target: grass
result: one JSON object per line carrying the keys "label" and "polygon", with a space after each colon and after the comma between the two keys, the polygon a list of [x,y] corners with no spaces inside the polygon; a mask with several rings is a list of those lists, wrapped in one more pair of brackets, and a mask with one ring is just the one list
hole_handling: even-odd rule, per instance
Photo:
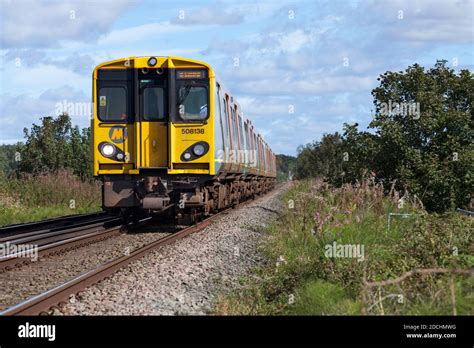
{"label": "grass", "polygon": [[7,177],[0,171],[0,225],[5,225],[40,220],[64,215],[79,214],[97,211],[101,210],[100,185],[96,182],[83,182],[77,177],[66,171],[55,173],[46,173],[35,175],[23,175],[19,177],[13,176]]}
{"label": "grass", "polygon": [[[473,278],[465,275],[440,274],[415,275],[397,284],[382,286],[366,287],[365,281],[371,282],[395,278],[415,268],[441,268],[472,269],[474,265],[472,229],[472,219],[454,212],[442,215],[428,215],[416,197],[402,197],[392,189],[387,196],[383,187],[370,180],[356,185],[333,188],[318,179],[298,183],[284,195],[283,200],[288,208],[281,217],[267,228],[267,237],[260,248],[268,261],[242,282],[240,291],[220,297],[215,310],[216,314],[276,315],[280,314],[323,315],[334,315],[391,314],[396,315],[447,314],[474,314]],[[331,257],[327,250],[335,243],[340,246],[357,245],[364,251],[362,261],[360,257]],[[394,216],[388,230],[387,219],[389,213],[411,214],[404,217]]]}

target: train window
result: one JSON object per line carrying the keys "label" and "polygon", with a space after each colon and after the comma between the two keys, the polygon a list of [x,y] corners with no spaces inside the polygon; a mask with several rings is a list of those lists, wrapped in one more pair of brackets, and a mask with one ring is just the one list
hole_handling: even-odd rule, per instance
{"label": "train window", "polygon": [[194,120],[205,120],[208,116],[208,95],[207,88],[199,86],[186,85],[178,89],[178,112],[180,116],[183,120],[193,121]]}
{"label": "train window", "polygon": [[256,160],[257,167],[259,166],[260,162],[259,150],[258,148],[257,137],[255,133],[254,134],[254,150],[256,155],[257,161]]}
{"label": "train window", "polygon": [[224,116],[223,114],[224,119],[224,123],[226,138],[226,142],[225,140],[226,146],[226,150],[229,150],[230,148],[230,130],[228,124],[228,104],[226,98],[223,98],[224,112]]}
{"label": "train window", "polygon": [[126,89],[123,87],[103,87],[99,89],[98,101],[99,109],[99,119],[102,121],[108,121],[127,122],[128,117],[127,110],[127,96]]}
{"label": "train window", "polygon": [[239,133],[240,139],[241,149],[245,150],[245,145],[244,141],[243,132],[242,119],[239,115],[238,119],[239,121]]}
{"label": "train window", "polygon": [[244,122],[244,129],[246,144],[246,148],[247,150],[251,150],[251,145],[249,139],[248,123]]}
{"label": "train window", "polygon": [[164,120],[165,116],[165,104],[164,89],[160,87],[146,87],[143,91],[142,109],[143,119],[149,121]]}
{"label": "train window", "polygon": [[236,121],[235,108],[232,107],[231,110],[231,114],[232,118],[231,123],[232,121],[232,133],[235,138],[235,143],[237,146],[237,140],[238,134],[237,136]]}
{"label": "train window", "polygon": [[255,149],[255,145],[253,137],[254,131],[253,133],[253,128],[251,128],[249,138],[250,136],[251,146],[252,151],[256,150]]}

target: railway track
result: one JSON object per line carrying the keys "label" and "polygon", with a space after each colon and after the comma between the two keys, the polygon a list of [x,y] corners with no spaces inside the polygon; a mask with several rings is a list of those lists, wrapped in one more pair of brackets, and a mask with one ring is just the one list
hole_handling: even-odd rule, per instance
{"label": "railway track", "polygon": [[105,218],[110,217],[110,215],[105,212],[94,212],[94,213],[71,215],[64,216],[32,222],[8,225],[0,227],[0,237],[4,238],[12,235],[36,231],[43,231],[54,230],[84,223],[82,224],[98,222]]}
{"label": "railway track", "polygon": [[[47,255],[62,252],[84,245],[105,239],[117,234],[121,233],[122,224],[120,219],[109,215],[105,213],[90,214],[78,215],[31,223],[8,226],[0,229],[0,244],[4,246],[4,252],[0,257],[0,272],[8,271],[14,267],[20,267]],[[11,250],[14,252],[5,253],[5,250]],[[54,225],[57,221],[58,225]],[[33,255],[36,259],[32,259]]]}
{"label": "railway track", "polygon": [[229,212],[230,208],[209,217],[196,224],[166,235],[127,254],[100,265],[73,278],[66,281],[59,285],[44,292],[29,298],[0,312],[0,315],[41,315],[48,314],[53,307],[63,306],[71,294],[76,294],[87,287],[104,279],[130,263],[144,256],[155,249],[202,230],[208,226],[216,219],[220,216]]}

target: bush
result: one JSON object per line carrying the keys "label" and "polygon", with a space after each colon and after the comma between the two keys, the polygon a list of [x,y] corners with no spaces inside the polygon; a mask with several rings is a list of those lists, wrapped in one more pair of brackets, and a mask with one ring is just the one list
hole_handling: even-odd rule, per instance
{"label": "bush", "polygon": [[[247,279],[241,293],[222,299],[215,310],[221,314],[420,314],[427,312],[433,314],[453,314],[450,287],[454,281],[457,314],[469,314],[474,305],[474,300],[470,291],[473,281],[464,275],[440,274],[414,275],[397,284],[366,288],[365,280],[370,282],[396,278],[408,271],[418,268],[448,268],[469,269],[473,267],[473,249],[472,220],[462,214],[428,215],[415,197],[403,196],[404,205],[400,205],[400,193],[392,188],[386,197],[384,187],[372,177],[359,183],[335,188],[320,180],[305,181],[299,183],[285,194],[283,200],[288,207],[294,202],[294,209],[289,209],[268,228],[268,236],[262,250],[269,263],[255,272],[259,280]],[[334,243],[341,245],[358,245],[364,248],[363,257],[327,257],[326,250]],[[387,220],[389,213],[406,214],[404,219],[399,215],[393,215],[389,230]]]}
{"label": "bush", "polygon": [[56,216],[82,213],[100,210],[101,198],[101,194],[100,183],[94,180],[88,180],[84,181],[69,171],[62,170],[55,173],[21,174],[17,176],[13,174],[9,176],[0,171],[0,224],[2,225],[43,219]]}

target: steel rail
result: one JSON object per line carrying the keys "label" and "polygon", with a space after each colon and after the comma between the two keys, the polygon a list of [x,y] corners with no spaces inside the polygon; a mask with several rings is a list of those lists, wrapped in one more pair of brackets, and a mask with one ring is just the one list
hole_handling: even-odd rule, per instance
{"label": "steel rail", "polygon": [[83,222],[93,222],[93,221],[110,215],[103,211],[101,212],[97,212],[85,214],[69,215],[38,221],[16,224],[1,226],[0,229],[0,236],[21,233],[25,233],[29,232],[43,230],[41,231],[48,230],[58,228],[65,227],[71,224]]}
{"label": "steel rail", "polygon": [[[72,249],[89,244],[107,239],[107,238],[121,234],[122,226],[118,226],[103,230],[98,230],[66,239],[53,242],[49,244],[38,247],[38,258],[56,253],[65,252]],[[20,267],[23,265],[35,262],[35,261],[20,255],[15,254],[0,257],[0,272],[10,270],[15,267]]]}
{"label": "steel rail", "polygon": [[[31,259],[33,252],[38,257],[66,251],[80,246],[103,240],[112,236],[120,234],[123,226],[120,222],[120,219],[107,216],[100,222],[92,221],[92,223],[81,223],[77,226],[69,226],[63,229],[58,229],[54,232],[46,231],[31,232],[24,234],[12,236],[0,239],[0,245],[2,243],[3,255],[0,255],[0,272],[7,271],[14,267],[18,267],[36,261]],[[5,250],[16,250],[16,253],[5,253]]]}

